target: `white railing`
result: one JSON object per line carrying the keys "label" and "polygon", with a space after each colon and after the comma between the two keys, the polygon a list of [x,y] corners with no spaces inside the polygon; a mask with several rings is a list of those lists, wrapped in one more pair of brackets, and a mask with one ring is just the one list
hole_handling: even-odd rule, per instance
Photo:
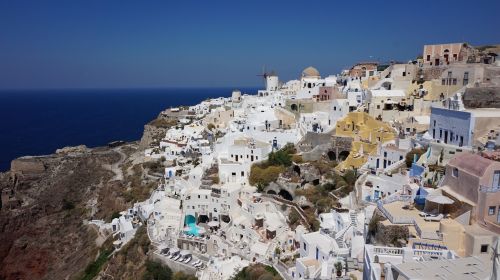
{"label": "white railing", "polygon": [[[379,200],[377,203],[378,208],[389,220],[392,224],[410,224],[414,225],[415,228],[419,237],[424,239],[441,240],[442,240],[443,237],[441,233],[437,232],[422,231],[415,219],[412,217],[405,216],[395,217],[391,215],[389,211],[385,209],[383,201]],[[402,197],[406,197],[406,194],[405,196]]]}
{"label": "white railing", "polygon": [[403,250],[402,248],[392,247],[388,247],[374,246],[373,249],[374,254],[390,255],[394,255],[399,256],[403,254]]}

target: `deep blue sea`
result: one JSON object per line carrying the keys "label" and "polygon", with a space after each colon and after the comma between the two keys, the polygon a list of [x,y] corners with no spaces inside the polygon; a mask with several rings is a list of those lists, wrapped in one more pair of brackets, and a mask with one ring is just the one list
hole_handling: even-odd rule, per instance
{"label": "deep blue sea", "polygon": [[[176,89],[107,89],[99,90],[95,89],[75,90],[24,90],[0,91],[0,171],[5,171],[9,169],[11,160],[21,156],[30,155],[42,155],[54,153],[56,149],[66,146],[73,146],[82,144],[92,147],[104,145],[112,141],[119,140],[130,141],[139,140],[142,135],[144,124],[155,118],[164,109],[181,105],[194,105],[210,97],[230,96],[233,88],[208,88]],[[255,94],[258,88],[240,88],[241,92]]]}

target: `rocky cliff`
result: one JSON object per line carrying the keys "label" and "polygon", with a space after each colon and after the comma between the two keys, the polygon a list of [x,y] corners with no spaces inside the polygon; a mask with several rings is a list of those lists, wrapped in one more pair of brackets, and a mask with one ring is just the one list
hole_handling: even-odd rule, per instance
{"label": "rocky cliff", "polygon": [[[84,269],[97,255],[100,242],[96,231],[84,221],[92,219],[110,220],[113,213],[125,210],[136,199],[130,189],[146,188],[142,181],[142,170],[135,163],[142,153],[135,143],[113,148],[105,147],[90,149],[83,146],[62,149],[53,155],[37,157],[24,157],[12,161],[10,171],[0,174],[0,186],[2,197],[0,216],[0,279],[78,279]],[[137,185],[131,186],[134,177],[140,179],[135,181]],[[149,193],[149,188],[142,193]]]}

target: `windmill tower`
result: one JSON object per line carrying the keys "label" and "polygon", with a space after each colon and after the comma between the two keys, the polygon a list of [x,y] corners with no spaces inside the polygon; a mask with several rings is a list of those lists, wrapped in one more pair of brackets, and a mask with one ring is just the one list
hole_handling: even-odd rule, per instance
{"label": "windmill tower", "polygon": [[265,68],[265,65],[263,68],[262,74],[256,75],[262,77],[264,80],[266,91],[276,91],[279,87],[279,82],[278,77],[274,71],[272,71],[268,73]]}

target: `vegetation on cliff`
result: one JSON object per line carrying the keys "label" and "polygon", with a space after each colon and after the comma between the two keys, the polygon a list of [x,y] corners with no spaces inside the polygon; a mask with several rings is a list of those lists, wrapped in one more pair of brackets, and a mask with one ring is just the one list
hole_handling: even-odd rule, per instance
{"label": "vegetation on cliff", "polygon": [[232,280],[279,280],[283,279],[273,267],[257,263],[244,268],[233,277]]}
{"label": "vegetation on cliff", "polygon": [[250,184],[256,186],[261,190],[270,183],[276,181],[278,178],[280,173],[283,173],[287,167],[291,165],[293,156],[296,151],[293,145],[289,144],[284,147],[280,150],[269,153],[267,160],[257,163],[252,165],[250,173],[249,180]]}

